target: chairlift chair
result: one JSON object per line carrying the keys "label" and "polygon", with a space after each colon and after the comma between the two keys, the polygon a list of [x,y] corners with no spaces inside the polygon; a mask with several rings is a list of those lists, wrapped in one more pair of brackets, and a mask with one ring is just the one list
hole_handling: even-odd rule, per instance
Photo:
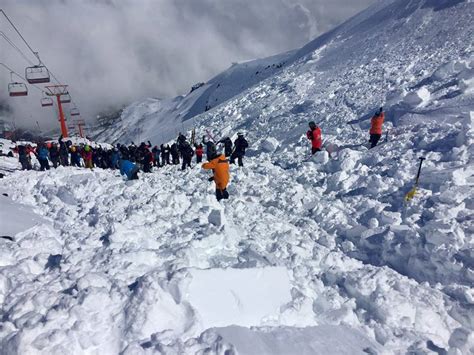
{"label": "chairlift chair", "polygon": [[71,101],[71,96],[68,94],[64,94],[60,95],[60,102],[63,104],[72,102]]}
{"label": "chairlift chair", "polygon": [[50,81],[50,75],[48,70],[45,66],[41,65],[34,65],[36,66],[28,67],[25,70],[25,77],[28,82],[28,83],[32,84],[49,83]]}
{"label": "chairlift chair", "polygon": [[41,99],[41,105],[42,107],[46,107],[53,106],[53,100],[50,98],[49,98],[46,97]]}
{"label": "chairlift chair", "polygon": [[79,110],[75,107],[70,110],[70,115],[73,116],[79,116],[80,114]]}
{"label": "chairlift chair", "polygon": [[16,82],[12,82],[8,84],[8,88],[9,96],[13,97],[22,96],[26,96],[28,95],[28,91],[27,86],[23,83]]}

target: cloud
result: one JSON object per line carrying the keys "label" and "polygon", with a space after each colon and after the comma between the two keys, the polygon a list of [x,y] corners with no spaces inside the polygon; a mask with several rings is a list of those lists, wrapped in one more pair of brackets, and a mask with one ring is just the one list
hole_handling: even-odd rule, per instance
{"label": "cloud", "polygon": [[[41,0],[34,1],[19,0],[7,0],[2,6],[44,61],[62,82],[69,84],[71,93],[85,119],[91,121],[98,112],[125,104],[144,97],[168,97],[186,93],[194,82],[206,81],[228,67],[231,63],[271,55],[299,47],[365,7],[375,0],[254,0]],[[10,74],[1,69],[0,74],[0,101],[4,99],[12,106],[17,125],[34,127],[37,119],[44,128],[57,127],[56,113],[50,108],[42,109],[39,104],[41,94],[30,88],[30,97],[9,99],[5,90]],[[0,37],[0,62],[5,62],[22,74],[27,63]],[[4,18],[0,18],[0,29],[26,52],[26,48],[8,25]]]}

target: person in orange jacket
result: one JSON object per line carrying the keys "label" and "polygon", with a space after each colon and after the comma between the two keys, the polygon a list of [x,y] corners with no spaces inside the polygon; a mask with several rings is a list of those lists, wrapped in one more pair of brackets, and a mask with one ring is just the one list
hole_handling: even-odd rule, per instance
{"label": "person in orange jacket", "polygon": [[218,201],[229,198],[229,194],[226,189],[227,185],[229,181],[229,162],[226,158],[224,154],[218,154],[214,145],[208,150],[209,162],[203,164],[202,167],[204,169],[213,171],[213,177],[210,178],[209,181],[214,181],[216,186],[216,197]]}
{"label": "person in orange jacket", "polygon": [[382,134],[382,127],[384,120],[384,116],[383,107],[380,107],[379,111],[375,113],[375,114],[371,119],[371,123],[370,132],[369,130],[370,137],[369,141],[371,144],[371,148],[375,147],[380,139]]}
{"label": "person in orange jacket", "polygon": [[312,151],[312,155],[319,151],[321,151],[322,143],[322,133],[320,127],[317,126],[314,121],[310,121],[312,122],[309,122],[309,129],[306,134],[308,139],[311,140]]}

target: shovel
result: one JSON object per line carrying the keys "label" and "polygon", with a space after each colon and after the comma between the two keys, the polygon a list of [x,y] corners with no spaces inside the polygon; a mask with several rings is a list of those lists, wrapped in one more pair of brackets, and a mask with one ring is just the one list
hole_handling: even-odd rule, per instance
{"label": "shovel", "polygon": [[417,188],[421,171],[422,164],[424,159],[426,158],[421,157],[419,158],[420,162],[418,172],[416,178],[414,187],[405,195],[405,201],[407,202],[411,201],[414,197],[417,191]]}

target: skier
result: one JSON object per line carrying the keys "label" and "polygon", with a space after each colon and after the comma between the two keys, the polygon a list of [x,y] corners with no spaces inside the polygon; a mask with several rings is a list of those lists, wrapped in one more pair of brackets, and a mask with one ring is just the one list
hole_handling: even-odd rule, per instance
{"label": "skier", "polygon": [[202,161],[202,157],[204,152],[202,144],[198,144],[197,146],[196,144],[195,154],[196,152],[196,163],[201,163]]}
{"label": "skier", "polygon": [[238,134],[238,138],[235,140],[234,145],[234,150],[232,154],[231,153],[230,163],[234,164],[236,157],[238,160],[238,165],[243,168],[243,156],[245,155],[245,151],[248,146],[248,143],[243,134],[239,132]]}
{"label": "skier", "polygon": [[371,148],[375,147],[380,139],[382,134],[382,127],[384,120],[384,116],[383,107],[380,107],[379,111],[375,113],[375,114],[371,119],[371,123],[370,132],[369,130],[370,137],[369,141],[371,144]]}
{"label": "skier", "polygon": [[182,170],[186,170],[186,167],[190,167],[191,169],[191,163],[192,157],[194,154],[194,152],[190,144],[186,141],[183,143],[182,152],[181,150],[182,158]]}
{"label": "skier", "polygon": [[38,160],[40,164],[40,169],[41,171],[48,170],[50,169],[49,165],[48,156],[49,152],[45,144],[39,144],[37,148],[37,152],[36,155]]}
{"label": "skier", "polygon": [[151,151],[145,146],[146,147],[142,148],[142,152],[143,158],[142,157],[143,171],[146,173],[151,173],[151,171],[153,163],[153,155]]}
{"label": "skier", "polygon": [[310,121],[312,122],[309,122],[309,129],[306,134],[308,139],[311,141],[312,153],[313,154],[314,154],[319,151],[321,151],[322,143],[322,135],[321,128],[316,125],[314,121]]}
{"label": "skier", "polygon": [[213,177],[210,178],[209,181],[214,181],[216,186],[216,198],[219,202],[222,199],[228,199],[229,195],[226,189],[229,179],[229,163],[224,154],[218,154],[216,150],[215,145],[213,145],[208,152],[209,162],[202,164],[202,168],[208,170],[213,170]]}
{"label": "skier", "polygon": [[119,164],[120,166],[120,174],[126,176],[128,180],[134,180],[138,179],[138,173],[139,169],[135,164],[128,160],[121,159]]}
{"label": "skier", "polygon": [[227,157],[231,156],[232,152],[233,145],[232,141],[229,137],[225,137],[225,138],[219,141],[218,143],[220,143],[224,144],[225,154],[226,158]]}

